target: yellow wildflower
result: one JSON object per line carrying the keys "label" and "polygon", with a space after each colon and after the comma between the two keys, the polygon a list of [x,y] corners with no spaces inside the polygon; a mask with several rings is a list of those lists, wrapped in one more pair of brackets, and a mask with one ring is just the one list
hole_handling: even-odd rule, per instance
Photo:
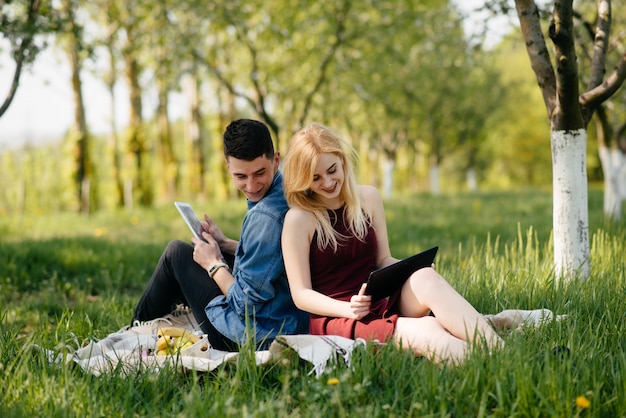
{"label": "yellow wildflower", "polygon": [[100,237],[101,236],[106,235],[107,231],[107,229],[105,228],[96,228],[94,232],[94,234],[96,237]]}
{"label": "yellow wildflower", "polygon": [[339,383],[339,379],[337,378],[330,378],[329,380],[328,378],[327,384],[330,385],[337,385]]}
{"label": "yellow wildflower", "polygon": [[579,408],[584,409],[585,409],[589,408],[591,403],[589,399],[588,399],[584,396],[578,396],[576,399],[576,404]]}

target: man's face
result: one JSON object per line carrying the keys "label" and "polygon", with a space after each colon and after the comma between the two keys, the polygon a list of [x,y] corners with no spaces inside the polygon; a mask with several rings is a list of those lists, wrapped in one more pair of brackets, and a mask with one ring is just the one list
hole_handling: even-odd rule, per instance
{"label": "man's face", "polygon": [[271,159],[261,156],[252,161],[243,160],[232,157],[227,157],[227,168],[237,188],[252,202],[258,202],[266,195],[272,183],[274,176],[278,170],[280,159],[279,153],[277,151]]}

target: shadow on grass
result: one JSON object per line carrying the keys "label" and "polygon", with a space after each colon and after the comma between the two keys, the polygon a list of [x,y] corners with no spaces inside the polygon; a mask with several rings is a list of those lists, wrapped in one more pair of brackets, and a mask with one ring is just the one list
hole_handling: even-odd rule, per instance
{"label": "shadow on grass", "polygon": [[99,238],[78,236],[74,238],[54,238],[42,240],[23,240],[18,242],[4,243],[0,242],[0,279],[3,286],[11,288],[19,293],[36,291],[50,285],[50,282],[58,282],[60,286],[76,286],[95,296],[104,290],[121,290],[139,291],[143,289],[154,267],[163,248],[162,244],[139,244],[135,242],[122,243]]}

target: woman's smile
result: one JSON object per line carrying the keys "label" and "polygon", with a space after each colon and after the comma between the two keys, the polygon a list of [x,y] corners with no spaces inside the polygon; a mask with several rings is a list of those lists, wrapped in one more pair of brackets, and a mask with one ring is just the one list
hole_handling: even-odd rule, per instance
{"label": "woman's smile", "polygon": [[344,180],[343,164],[341,158],[334,154],[326,153],[320,155],[319,159],[314,171],[313,180],[311,186],[311,190],[316,193],[321,197],[325,199],[334,199],[339,197]]}

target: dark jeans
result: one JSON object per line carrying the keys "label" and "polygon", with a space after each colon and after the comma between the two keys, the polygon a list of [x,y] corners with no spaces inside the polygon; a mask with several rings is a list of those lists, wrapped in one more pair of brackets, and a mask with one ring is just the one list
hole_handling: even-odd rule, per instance
{"label": "dark jeans", "polygon": [[[206,316],[205,308],[212,299],[223,294],[214,280],[209,277],[207,271],[193,261],[193,244],[176,240],[169,243],[160,258],[146,289],[135,310],[133,320],[146,321],[161,317],[171,313],[177,304],[184,304],[190,308],[202,331],[207,334],[212,347],[220,350],[231,351],[237,351],[239,347],[236,343],[225,337],[215,329]],[[227,260],[232,267],[231,260]]]}

